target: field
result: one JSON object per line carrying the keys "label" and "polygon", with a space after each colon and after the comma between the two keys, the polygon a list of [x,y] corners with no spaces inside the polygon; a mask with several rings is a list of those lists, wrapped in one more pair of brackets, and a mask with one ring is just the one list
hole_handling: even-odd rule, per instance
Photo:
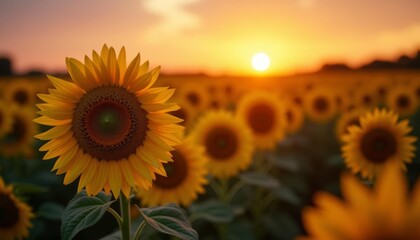
{"label": "field", "polygon": [[[354,237],[363,235],[367,240],[387,236],[420,238],[416,226],[420,217],[418,199],[420,192],[419,184],[415,185],[420,172],[419,141],[413,140],[420,137],[420,70],[376,70],[372,71],[333,71],[282,77],[248,77],[160,76],[153,87],[163,87],[159,90],[139,94],[152,103],[142,105],[146,111],[159,113],[163,110],[154,104],[164,99],[179,105],[165,105],[173,115],[183,120],[177,124],[186,128],[176,136],[182,141],[178,144],[169,136],[160,140],[174,147],[173,154],[159,155],[155,141],[146,146],[152,156],[159,156],[160,161],[154,166],[153,160],[146,159],[141,167],[109,165],[109,171],[118,171],[118,176],[110,174],[104,178],[100,195],[104,203],[98,205],[94,216],[80,216],[78,228],[64,228],[74,233],[74,239],[120,239],[119,229],[112,213],[103,206],[119,209],[115,188],[124,192],[126,182],[133,182],[133,176],[144,169],[154,181],[152,187],[147,191],[140,184],[131,203],[132,234],[142,224],[147,207],[166,206],[171,203],[179,205],[186,223],[172,222],[166,226],[174,227],[179,234],[157,230],[148,221],[141,233],[142,239],[173,239],[166,233],[187,239],[195,239],[194,230],[201,239],[291,239],[307,236],[324,239],[337,239],[335,234]],[[50,130],[51,126],[34,123],[34,119],[51,110],[47,104],[35,106],[47,102],[48,89],[60,88],[51,84],[46,76],[0,78],[1,99],[0,104],[0,175],[6,184],[15,186],[13,193],[5,193],[5,186],[0,185],[0,230],[6,216],[12,216],[13,212],[3,196],[15,196],[32,209],[15,218],[28,218],[27,222],[10,231],[17,233],[29,230],[28,239],[58,239],[63,236],[63,222],[69,226],[69,212],[70,201],[80,189],[92,189],[100,177],[96,175],[82,185],[78,184],[91,165],[82,161],[95,161],[84,156],[89,154],[101,158],[99,162],[123,162],[130,158],[114,161],[90,149],[76,157],[60,158],[72,149],[71,142],[79,144],[85,133],[73,125],[65,130],[75,132],[66,139],[67,133],[56,132],[56,147],[45,145],[51,138],[33,136]],[[177,123],[175,118],[152,121],[150,116],[144,116],[136,123],[139,129],[163,122]],[[130,126],[135,123],[125,121],[119,111],[114,118]],[[103,122],[94,122],[91,129],[101,129]],[[166,90],[167,86],[176,89],[172,97]],[[98,113],[86,106],[92,116]],[[98,135],[104,142],[113,140]],[[164,161],[172,155],[174,162]],[[163,134],[164,126],[155,132]],[[44,94],[41,101],[35,94]],[[141,214],[134,203],[144,210]],[[112,183],[119,178],[118,187]],[[71,81],[69,75],[62,78]],[[145,129],[143,140],[148,136]]]}

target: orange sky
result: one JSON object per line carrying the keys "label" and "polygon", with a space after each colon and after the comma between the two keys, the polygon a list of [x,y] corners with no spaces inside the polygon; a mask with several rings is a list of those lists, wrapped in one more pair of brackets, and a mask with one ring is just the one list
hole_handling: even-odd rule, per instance
{"label": "orange sky", "polygon": [[14,59],[14,69],[21,72],[33,68],[39,68],[49,72],[61,71],[65,68],[64,59],[68,56],[80,59],[94,49],[99,51],[104,43],[117,48],[126,47],[128,57],[132,58],[138,52],[154,66],[161,65],[162,71],[167,73],[184,72],[202,72],[213,75],[231,74],[235,75],[254,74],[250,61],[253,54],[260,51],[266,52],[271,58],[272,64],[266,74],[289,74],[294,72],[315,70],[324,62],[342,61],[356,67],[374,58],[392,59],[401,54],[414,54],[415,50],[420,48],[420,0],[356,0],[352,1],[336,0],[246,0],[239,1],[227,0],[127,0],[123,1],[111,0],[73,0],[69,1],[59,0],[17,0],[19,1],[0,1],[0,55],[8,55]]}

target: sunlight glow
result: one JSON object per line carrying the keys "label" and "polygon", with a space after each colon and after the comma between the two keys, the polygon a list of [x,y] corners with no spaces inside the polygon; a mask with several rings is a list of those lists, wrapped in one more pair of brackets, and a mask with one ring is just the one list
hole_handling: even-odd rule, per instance
{"label": "sunlight glow", "polygon": [[267,70],[270,65],[270,60],[269,56],[265,53],[261,52],[257,53],[252,57],[252,65],[255,70],[259,71],[263,71]]}

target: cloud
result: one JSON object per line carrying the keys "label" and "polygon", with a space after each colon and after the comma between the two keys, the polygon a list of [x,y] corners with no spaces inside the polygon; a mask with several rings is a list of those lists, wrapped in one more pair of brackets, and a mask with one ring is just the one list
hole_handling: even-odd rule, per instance
{"label": "cloud", "polygon": [[197,27],[200,25],[200,21],[199,17],[188,11],[185,7],[196,3],[201,0],[142,0],[141,3],[145,10],[154,15],[159,16],[159,22],[155,25],[151,26],[151,28],[147,35],[153,40],[157,40],[169,35],[174,35],[179,34],[183,31],[187,29],[192,29]]}

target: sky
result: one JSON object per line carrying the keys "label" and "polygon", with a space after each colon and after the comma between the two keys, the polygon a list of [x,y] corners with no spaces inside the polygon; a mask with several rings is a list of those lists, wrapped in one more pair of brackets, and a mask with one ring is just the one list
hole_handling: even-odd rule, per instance
{"label": "sky", "polygon": [[16,72],[24,72],[30,69],[39,69],[49,72],[65,71],[65,57],[83,59],[85,55],[91,56],[92,50],[100,51],[103,44],[114,47],[118,51],[124,45],[130,60],[140,51],[143,61],[149,60],[152,67],[160,65],[164,73],[205,73],[211,75],[243,75],[256,74],[251,65],[251,55],[261,51],[265,52],[271,57],[271,65],[266,74],[275,75],[282,75],[316,70],[324,63],[344,62],[351,66],[356,67],[378,58],[385,59],[393,59],[402,54],[413,55],[420,47],[420,0],[235,0],[52,0],[1,0],[0,5],[0,56],[9,56],[13,61],[13,67]]}

